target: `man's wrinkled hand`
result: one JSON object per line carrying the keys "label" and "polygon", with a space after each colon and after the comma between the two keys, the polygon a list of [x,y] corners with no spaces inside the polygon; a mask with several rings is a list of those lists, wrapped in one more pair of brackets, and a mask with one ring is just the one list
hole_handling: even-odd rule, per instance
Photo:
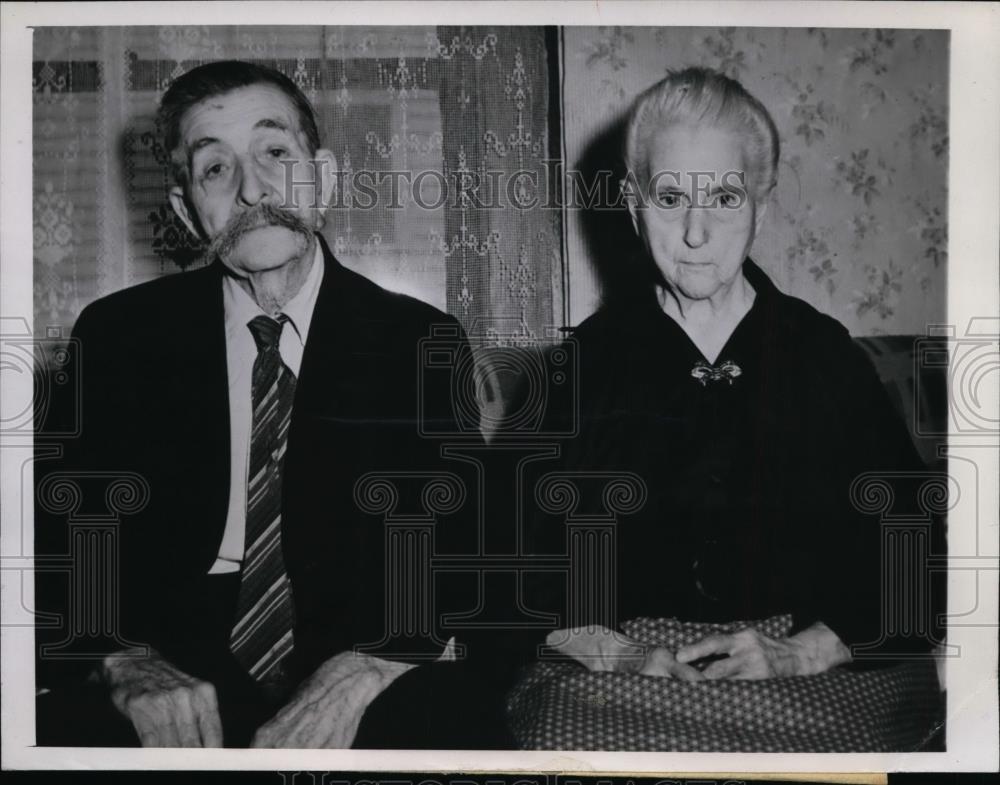
{"label": "man's wrinkled hand", "polygon": [[546,640],[547,645],[559,652],[575,659],[592,671],[631,672],[654,676],[674,678],[686,681],[700,681],[705,677],[692,666],[678,662],[666,648],[648,647],[620,633],[601,626],[557,630],[550,633]]}
{"label": "man's wrinkled hand", "polygon": [[691,663],[706,657],[723,655],[723,658],[711,663],[704,669],[703,674],[707,679],[759,679],[818,674],[851,660],[850,652],[832,631],[822,623],[817,623],[790,638],[773,639],[752,628],[731,634],[712,635],[678,650],[675,658],[682,663]]}
{"label": "man's wrinkled hand", "polygon": [[388,661],[348,651],[337,655],[328,660],[300,686],[289,702],[270,720],[258,729],[250,746],[260,748],[349,748],[353,742],[363,715],[369,704],[393,681],[414,666],[409,664]]}
{"label": "man's wrinkled hand", "polygon": [[142,649],[130,649],[105,657],[99,674],[110,689],[110,697],[117,710],[131,721],[143,747],[222,747],[223,734],[214,685],[197,679],[179,670],[150,648],[148,656],[143,656]]}

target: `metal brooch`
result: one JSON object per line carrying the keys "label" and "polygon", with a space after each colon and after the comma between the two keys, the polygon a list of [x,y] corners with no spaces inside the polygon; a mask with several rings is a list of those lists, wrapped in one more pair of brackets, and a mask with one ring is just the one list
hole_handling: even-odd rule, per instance
{"label": "metal brooch", "polygon": [[696,363],[691,372],[691,376],[700,382],[702,386],[707,386],[708,381],[717,381],[726,380],[731,386],[734,379],[741,375],[742,371],[736,363],[727,360],[722,362],[717,366],[713,366],[703,361]]}

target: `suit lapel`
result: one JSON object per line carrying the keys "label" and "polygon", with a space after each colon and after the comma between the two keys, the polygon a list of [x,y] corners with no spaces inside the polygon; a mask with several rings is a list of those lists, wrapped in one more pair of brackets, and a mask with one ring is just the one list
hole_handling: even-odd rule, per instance
{"label": "suit lapel", "polygon": [[[194,442],[186,458],[197,489],[192,504],[199,505],[192,518],[200,522],[193,536],[199,567],[207,570],[216,559],[227,519],[231,468],[231,443],[225,319],[222,280],[224,268],[217,262],[205,270],[185,274],[192,277],[189,303],[183,306],[185,313],[198,316],[185,319],[176,347],[184,347],[184,355],[175,366],[187,370],[175,377],[176,394],[197,389],[200,405],[189,407],[188,434]],[[317,235],[324,257],[324,273],[313,314],[298,380],[289,440],[290,457],[306,460],[316,456],[297,455],[295,449],[297,424],[309,424],[310,417],[331,415],[339,406],[338,382],[342,381],[352,339],[356,340],[358,307],[354,277],[336,260],[322,236]]]}
{"label": "suit lapel", "polygon": [[187,403],[180,415],[178,434],[184,434],[183,455],[188,481],[183,493],[189,496],[186,502],[191,509],[189,542],[196,554],[195,561],[199,568],[208,569],[216,558],[223,534],[228,508],[231,456],[229,398],[221,263],[217,262],[205,270],[181,274],[191,276],[191,285],[184,302],[177,305],[182,315],[174,347],[181,354],[171,366],[179,370],[171,380],[175,395]]}
{"label": "suit lapel", "polygon": [[322,236],[316,234],[324,256],[324,273],[311,321],[298,381],[293,416],[293,423],[306,413],[319,414],[329,413],[338,406],[338,383],[342,378],[351,340],[358,338],[354,326],[357,310],[357,298],[353,296],[354,288],[350,273],[336,260]]}

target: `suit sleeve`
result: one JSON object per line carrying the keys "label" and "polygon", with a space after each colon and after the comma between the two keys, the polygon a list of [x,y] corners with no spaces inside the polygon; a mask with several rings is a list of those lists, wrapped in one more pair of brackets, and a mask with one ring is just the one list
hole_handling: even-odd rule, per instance
{"label": "suit sleeve", "polygon": [[[533,462],[524,467],[522,497],[518,501],[523,519],[522,553],[531,559],[565,555],[566,532],[564,518],[543,512],[534,491],[536,484],[545,473],[563,468],[578,424],[580,384],[576,371],[576,343],[572,339],[542,351],[531,349],[525,351],[524,364],[531,369],[537,369],[537,373],[524,372],[508,398],[499,432],[508,438],[522,437],[528,444],[557,449],[559,454],[547,460]],[[520,577],[524,611],[556,620],[543,627],[536,621],[533,626],[506,630],[502,640],[498,640],[495,659],[512,675],[520,666],[535,660],[549,633],[565,624],[568,601],[565,574],[557,570],[539,571],[525,570]],[[572,358],[567,371],[566,357]],[[560,384],[551,383],[553,379],[562,379]]]}
{"label": "suit sleeve", "polygon": [[[422,600],[410,595],[417,590],[407,584],[405,601],[427,603],[418,613],[429,614],[429,628],[408,629],[409,623],[389,630],[384,603],[399,602],[399,596],[388,594],[393,581],[407,582],[411,577],[402,568],[383,562],[382,547],[398,548],[387,540],[365,558],[374,559],[366,579],[383,579],[382,596],[375,591],[368,592],[368,606],[351,620],[355,645],[364,640],[381,640],[376,655],[385,660],[421,664],[443,653],[445,643],[452,637],[472,650],[476,631],[445,624],[446,617],[476,608],[479,598],[473,575],[437,570],[425,560],[475,552],[480,522],[476,467],[470,462],[483,456],[475,450],[483,446],[475,413],[475,382],[472,352],[464,332],[452,317],[420,309],[418,317],[396,327],[407,332],[392,338],[397,348],[387,359],[396,391],[392,396],[396,410],[379,413],[371,428],[379,432],[377,446],[371,449],[369,470],[377,474],[388,469],[396,474],[391,480],[398,497],[394,515],[414,513],[432,519],[431,551],[394,551],[393,559],[420,559],[414,569],[425,571],[424,579],[431,595]],[[462,502],[454,510],[449,505],[456,477]],[[461,460],[444,454],[447,447],[454,447],[471,459]],[[428,340],[435,355],[429,365],[423,347]],[[332,642],[323,645],[328,655],[337,652],[340,644]],[[416,611],[412,606],[395,611],[407,618]],[[435,475],[446,479],[443,485],[433,486],[428,484]],[[376,576],[395,568],[396,575]],[[386,529],[380,537],[392,536]]]}
{"label": "suit sleeve", "polygon": [[[127,365],[115,362],[118,355],[111,339],[115,334],[97,306],[91,305],[82,312],[72,333],[69,365],[64,368],[69,381],[55,387],[59,391],[36,439],[36,450],[57,449],[57,458],[37,461],[35,477],[35,553],[39,568],[36,573],[36,605],[40,621],[36,627],[37,681],[42,687],[85,678],[105,655],[121,648],[121,641],[144,641],[143,632],[137,622],[143,617],[133,606],[138,596],[132,584],[121,524],[113,528],[111,542],[117,553],[117,573],[112,581],[104,572],[116,562],[80,556],[87,542],[85,517],[103,513],[107,480],[93,478],[93,474],[121,468],[122,456],[116,454],[116,429],[130,425],[116,422],[115,412],[121,411],[122,396],[130,395],[125,379]],[[87,597],[113,585],[104,611]],[[69,434],[47,439],[46,433]],[[73,520],[78,521],[76,535]]]}

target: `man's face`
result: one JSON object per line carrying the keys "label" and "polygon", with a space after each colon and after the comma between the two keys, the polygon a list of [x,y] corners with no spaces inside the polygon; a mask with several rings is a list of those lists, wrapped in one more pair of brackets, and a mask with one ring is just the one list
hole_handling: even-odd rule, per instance
{"label": "man's face", "polygon": [[739,274],[764,213],[753,199],[741,141],[735,133],[720,128],[679,125],[653,133],[648,143],[648,180],[639,182],[649,205],[642,210],[630,205],[634,224],[663,277],[677,294],[691,300],[710,298],[731,283]]}
{"label": "man's face", "polygon": [[[223,262],[238,276],[275,269],[301,257],[310,245],[313,231],[321,226],[322,205],[331,193],[336,164],[331,153],[322,149],[311,155],[293,103],[279,88],[264,84],[244,87],[203,100],[186,111],[180,122],[181,147],[179,153],[185,157],[188,176],[185,189],[175,187],[170,194],[173,207],[191,230],[214,244]],[[288,174],[282,160],[294,160],[294,188],[287,189]],[[315,176],[310,162],[314,158],[318,161]]]}

